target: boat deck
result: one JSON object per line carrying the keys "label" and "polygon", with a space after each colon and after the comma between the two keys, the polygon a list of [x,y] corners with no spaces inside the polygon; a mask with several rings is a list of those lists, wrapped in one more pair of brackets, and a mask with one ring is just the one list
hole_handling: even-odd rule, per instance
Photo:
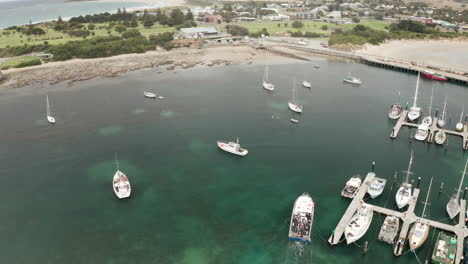
{"label": "boat deck", "polygon": [[[398,232],[399,225],[397,226],[386,226],[389,227],[385,230],[381,229],[379,233],[378,239],[382,241],[387,243],[392,244],[394,243],[394,240]],[[399,221],[399,220],[397,217],[396,219]]]}
{"label": "boat deck", "polygon": [[[410,225],[417,221],[428,224],[433,228],[442,230],[456,234],[457,240],[457,250],[455,263],[459,264],[463,256],[463,250],[464,238],[468,236],[468,230],[465,225],[466,200],[462,199],[460,201],[460,210],[458,224],[456,225],[451,225],[416,216],[414,212],[420,192],[419,188],[414,188],[408,209],[403,212],[396,211],[378,206],[367,204],[367,205],[371,206],[375,213],[379,213],[381,214],[395,216],[401,219],[403,223],[398,238],[401,238],[403,242],[401,247],[394,249],[394,254],[398,256],[405,252],[404,245],[408,235]],[[375,177],[374,174],[369,173],[364,180],[357,194],[350,204],[334,230],[328,241],[332,245],[336,245],[340,243],[346,226],[359,207],[369,185]]]}
{"label": "boat deck", "polygon": [[[432,124],[429,129],[429,134],[426,140],[429,143],[433,143],[435,135],[438,131],[442,130],[448,135],[457,136],[462,137],[462,149],[468,150],[468,123],[465,121],[463,131],[459,132],[445,129],[438,128],[436,124],[437,124],[438,118],[434,116]],[[401,115],[397,122],[393,128],[389,138],[396,139],[402,127],[404,126],[416,128],[420,125],[419,124],[411,123],[406,121],[406,119],[408,112],[407,110],[403,110]]]}

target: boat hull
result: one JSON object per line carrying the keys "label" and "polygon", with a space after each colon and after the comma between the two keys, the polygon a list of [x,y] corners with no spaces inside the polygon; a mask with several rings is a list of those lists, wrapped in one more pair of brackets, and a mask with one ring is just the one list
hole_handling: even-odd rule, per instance
{"label": "boat hull", "polygon": [[[353,243],[363,237],[367,231],[368,230],[373,217],[373,211],[371,208],[367,208],[367,212],[366,216],[359,215],[359,211],[363,209],[359,209],[351,219],[350,223],[345,227],[345,237],[348,245],[349,244]],[[352,222],[356,223],[360,223],[359,225],[355,224],[354,227],[358,227],[360,229],[355,229],[353,230]],[[359,219],[360,216],[363,219]]]}
{"label": "boat hull", "polygon": [[265,81],[263,81],[262,85],[264,89],[265,89],[269,91],[274,91],[275,89],[274,85],[271,83],[269,83]]}
{"label": "boat hull", "polygon": [[310,83],[306,81],[302,82],[302,85],[307,88],[311,88],[311,83]]}
{"label": "boat hull", "polygon": [[427,139],[429,132],[429,127],[426,125],[425,124],[421,124],[418,128],[415,135],[415,139],[419,141],[425,141]]}
{"label": "boat hull", "polygon": [[358,85],[362,84],[362,81],[356,81],[345,79],[342,81],[349,83]]}
{"label": "boat hull", "polygon": [[421,76],[428,79],[440,81],[447,81],[447,78],[444,76],[438,76],[431,73],[423,72],[421,72]]}
{"label": "boat hull", "polygon": [[446,133],[443,131],[438,131],[435,136],[435,140],[436,144],[443,145],[446,140]]}
{"label": "boat hull", "polygon": [[244,149],[241,149],[241,151],[237,151],[234,149],[230,147],[228,142],[218,141],[217,143],[218,147],[224,151],[228,152],[229,153],[241,156],[246,156],[248,154],[248,150]]}
{"label": "boat hull", "polygon": [[399,119],[401,115],[403,109],[401,105],[395,104],[396,105],[392,105],[390,112],[388,113],[388,117],[395,120]]}
{"label": "boat hull", "polygon": [[396,195],[396,203],[399,209],[401,209],[409,204],[409,202],[411,198],[411,193],[412,193],[410,184],[408,184],[405,186],[400,187]]}
{"label": "boat hull", "polygon": [[289,109],[297,113],[302,113],[303,109],[303,107],[291,102],[289,102],[288,105]]}
{"label": "boat hull", "polygon": [[130,197],[131,193],[131,186],[126,175],[122,172],[118,170],[114,175],[113,180],[113,188],[114,192],[119,199],[122,199]]}
{"label": "boat hull", "polygon": [[144,97],[151,98],[155,99],[156,98],[156,94],[147,92],[144,92]]}
{"label": "boat hull", "polygon": [[55,118],[51,116],[47,116],[47,119],[49,123],[53,124],[57,123],[56,122]]}
{"label": "boat hull", "polygon": [[408,236],[409,244],[410,249],[413,250],[413,251],[422,246],[427,239],[430,230],[430,226],[425,224],[421,223],[418,222],[413,225]]}
{"label": "boat hull", "polygon": [[446,206],[446,210],[450,218],[451,219],[455,218],[459,213],[460,211],[460,207],[458,202],[453,196],[449,202],[448,202]]}
{"label": "boat hull", "polygon": [[457,123],[456,126],[456,131],[460,132],[463,131],[463,127],[464,127],[462,123]]}
{"label": "boat hull", "polygon": [[415,121],[416,120],[420,117],[421,113],[421,109],[418,107],[412,107],[408,113],[408,114],[407,118],[411,121]]}

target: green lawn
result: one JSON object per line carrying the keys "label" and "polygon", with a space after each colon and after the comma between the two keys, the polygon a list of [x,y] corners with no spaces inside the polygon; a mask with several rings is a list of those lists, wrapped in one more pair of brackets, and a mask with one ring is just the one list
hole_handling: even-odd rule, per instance
{"label": "green lawn", "polygon": [[37,57],[33,55],[28,55],[26,56],[16,57],[9,60],[3,61],[1,67],[2,68],[7,68],[5,67],[12,68],[17,65],[23,62],[31,60],[38,58]]}
{"label": "green lawn", "polygon": [[[19,33],[14,30],[7,31],[10,35],[4,35],[5,30],[0,30],[0,48],[4,48],[8,46],[18,46],[26,44],[41,44],[47,41],[51,44],[61,44],[65,43],[69,41],[78,40],[84,39],[80,37],[72,37],[64,33],[58,32],[47,26],[47,24],[43,24],[37,27],[43,28],[46,32],[46,34],[41,36],[35,36],[33,35],[29,36]],[[143,35],[148,36],[152,34],[156,34],[164,32],[173,32],[177,30],[173,27],[167,27],[156,24],[149,28],[145,28],[141,25],[137,28]],[[105,23],[100,24],[96,24],[96,30],[93,30],[95,36],[109,36],[108,30],[104,28],[100,29],[100,27],[104,27],[108,25]],[[117,31],[111,30],[111,35],[120,35]],[[83,25],[87,27],[87,23]],[[87,38],[93,37],[92,35]]]}

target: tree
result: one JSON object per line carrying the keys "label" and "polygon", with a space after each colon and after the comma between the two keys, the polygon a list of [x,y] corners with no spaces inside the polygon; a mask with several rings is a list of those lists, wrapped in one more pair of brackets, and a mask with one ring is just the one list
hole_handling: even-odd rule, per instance
{"label": "tree", "polygon": [[173,40],[173,33],[169,32],[165,32],[157,35],[150,35],[149,38],[149,42],[154,45],[159,45],[161,46]]}
{"label": "tree", "polygon": [[138,27],[138,23],[136,19],[132,19],[130,23],[130,27],[134,28]]}
{"label": "tree", "polygon": [[119,33],[121,33],[127,30],[127,29],[128,28],[123,25],[118,25],[114,27],[114,30],[118,32]]}
{"label": "tree", "polygon": [[328,30],[328,26],[326,25],[324,25],[320,28],[324,31],[327,31]]}
{"label": "tree", "polygon": [[172,20],[172,24],[174,25],[178,25],[183,24],[184,20],[185,22],[185,17],[183,13],[179,8],[176,8],[172,10],[170,16]]}
{"label": "tree", "polygon": [[276,25],[279,27],[281,27],[281,24],[279,23]]}
{"label": "tree", "polygon": [[185,21],[189,20],[194,21],[194,17],[191,11],[190,10],[189,8],[187,11],[187,14],[185,16]]}
{"label": "tree", "polygon": [[93,24],[89,24],[88,26],[88,30],[95,30],[96,26]]}
{"label": "tree", "polygon": [[300,21],[295,21],[292,23],[292,27],[295,28],[301,28],[305,25]]}
{"label": "tree", "polygon": [[288,23],[285,23],[284,26],[285,27],[287,28],[288,27]]}
{"label": "tree", "polygon": [[62,18],[61,17],[60,15],[58,18],[57,24],[63,24],[64,22]]}
{"label": "tree", "polygon": [[229,34],[231,34],[235,36],[244,36],[249,35],[249,30],[246,28],[241,26],[235,25],[227,25],[226,28]]}
{"label": "tree", "polygon": [[134,37],[140,37],[142,36],[140,32],[136,29],[132,29],[125,31],[122,35],[122,36],[125,40],[126,39]]}
{"label": "tree", "polygon": [[352,19],[353,23],[360,23],[360,19],[356,17],[353,17]]}
{"label": "tree", "polygon": [[149,27],[153,26],[154,24],[154,22],[150,19],[147,17],[143,20],[143,23],[144,27],[148,28]]}

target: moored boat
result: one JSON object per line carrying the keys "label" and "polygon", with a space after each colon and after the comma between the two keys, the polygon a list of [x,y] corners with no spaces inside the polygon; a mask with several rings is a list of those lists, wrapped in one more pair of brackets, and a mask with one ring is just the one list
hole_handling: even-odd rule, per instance
{"label": "moored boat", "polygon": [[155,99],[156,98],[156,94],[155,93],[147,92],[146,91],[142,94],[144,94],[144,97],[151,98]]}
{"label": "moored boat", "polygon": [[428,137],[429,131],[429,127],[428,125],[423,123],[419,125],[415,135],[415,139],[420,141],[424,141]]}
{"label": "moored boat", "polygon": [[266,57],[266,65],[264,73],[263,80],[262,84],[263,88],[269,91],[271,91],[275,90],[275,88],[274,84],[270,83],[268,79],[269,67],[268,60]]}
{"label": "moored boat", "polygon": [[350,74],[349,72],[348,76],[343,79],[346,82],[354,84],[358,84],[358,85],[362,84],[362,81],[358,78],[350,75]]}
{"label": "moored boat", "polygon": [[302,83],[303,86],[307,88],[311,88],[312,87],[310,82],[304,80]]}
{"label": "moored boat", "polygon": [[241,156],[244,156],[248,154],[248,150],[243,148],[241,148],[241,146],[239,142],[239,138],[238,137],[236,142],[229,142],[218,140],[217,143],[218,147],[223,150],[230,153]]}
{"label": "moored boat", "polygon": [[435,140],[436,144],[443,145],[446,140],[446,136],[447,138],[445,131],[441,130],[438,130],[435,135]]}
{"label": "moored boat", "polygon": [[375,178],[368,187],[367,192],[371,197],[371,198],[375,198],[382,194],[383,191],[386,184],[386,179],[379,178]]}
{"label": "moored boat", "polygon": [[420,73],[422,77],[424,77],[428,79],[440,81],[446,81],[447,79],[446,77],[440,74],[438,74],[432,71],[426,70]]}
{"label": "moored boat", "polygon": [[413,104],[410,109],[407,116],[410,121],[414,121],[418,119],[420,117],[421,113],[421,108],[417,106],[417,102],[419,85],[420,79],[419,74],[417,78],[417,79],[415,92]]}
{"label": "moored boat", "polygon": [[360,177],[356,176],[357,177],[353,177],[349,180],[347,182],[344,188],[341,193],[342,196],[348,198],[354,198],[358,190],[361,185],[362,181]]}
{"label": "moored boat", "polygon": [[445,123],[446,113],[447,97],[446,98],[444,104],[444,106],[441,117],[438,119],[437,124],[440,128],[443,128],[445,126],[446,122]]}
{"label": "moored boat", "polygon": [[294,123],[298,123],[300,121],[296,119],[290,119],[290,121]]}
{"label": "moored boat", "polygon": [[288,236],[290,240],[297,241],[306,242],[310,242],[311,238],[311,233],[313,221],[314,213],[314,209],[315,205],[312,199],[308,193],[304,193],[296,199],[293,209],[290,222],[289,234]]}
{"label": "moored boat", "polygon": [[55,119],[51,114],[51,112],[50,108],[48,95],[46,96],[47,110],[47,119],[49,123],[54,124],[55,124],[56,120]]}
{"label": "moored boat", "polygon": [[399,209],[400,209],[408,205],[412,195],[412,187],[410,183],[409,182],[409,176],[413,174],[411,171],[411,168],[413,160],[413,150],[411,153],[409,165],[407,171],[405,171],[406,175],[405,180],[399,189],[396,194],[396,203]]}
{"label": "moored boat", "polygon": [[446,208],[448,214],[451,219],[452,219],[457,215],[459,214],[460,210],[459,200],[459,196],[461,191],[461,188],[463,184],[464,178],[467,173],[468,161],[468,157],[467,159],[464,170],[462,173],[462,176],[460,182],[459,187],[457,191],[451,198],[449,202],[447,203]]}
{"label": "moored boat", "polygon": [[303,106],[298,104],[295,100],[295,81],[294,79],[293,86],[293,94],[292,101],[289,101],[288,104],[289,109],[297,113],[302,113],[303,109]]}
{"label": "moored boat", "polygon": [[119,199],[121,199],[128,198],[131,194],[131,186],[128,177],[121,171],[120,171],[118,162],[117,158],[117,154],[116,157],[116,162],[117,170],[113,177],[113,188],[114,192]]}
{"label": "moored boat", "polygon": [[457,240],[455,237],[448,235],[445,232],[441,231],[438,234],[432,255],[431,263],[436,264],[453,264],[455,259],[457,248]]}
{"label": "moored boat", "polygon": [[464,112],[464,105],[461,112],[461,113],[459,122],[456,125],[456,131],[460,132],[463,131],[464,126],[462,122],[462,120]]}
{"label": "moored boat", "polygon": [[385,242],[389,244],[393,244],[395,242],[395,238],[398,232],[399,228],[399,218],[395,216],[387,216],[385,219],[378,236],[378,239]]}
{"label": "moored boat", "polygon": [[398,97],[397,102],[392,105],[388,114],[389,118],[392,119],[396,120],[399,119],[403,110],[403,108],[401,104],[400,103],[400,92],[398,92]]}
{"label": "moored boat", "polygon": [[361,201],[362,203],[359,209],[355,213],[348,224],[345,228],[345,237],[348,245],[360,239],[367,231],[369,227],[372,220],[373,215],[373,211],[371,207],[365,204]]}
{"label": "moored boat", "polygon": [[[410,230],[408,238],[409,242],[410,249],[414,251],[415,250],[423,245],[423,244],[427,239],[430,229],[430,225],[426,223],[423,223],[422,220],[417,220],[417,221],[412,227]],[[428,199],[429,197],[432,184],[432,177],[431,179],[423,210],[422,215],[423,219],[425,217],[426,207],[428,204]]]}

